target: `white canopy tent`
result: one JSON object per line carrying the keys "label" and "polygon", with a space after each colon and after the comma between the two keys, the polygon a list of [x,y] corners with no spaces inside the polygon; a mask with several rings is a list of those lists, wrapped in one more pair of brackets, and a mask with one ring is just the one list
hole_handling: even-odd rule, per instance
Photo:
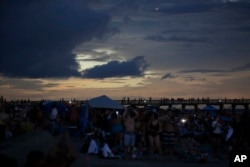
{"label": "white canopy tent", "polygon": [[96,108],[111,109],[117,109],[121,110],[124,109],[124,106],[118,103],[117,101],[113,100],[105,95],[101,95],[103,96],[100,96],[93,98],[89,100],[88,101],[88,105],[92,108]]}

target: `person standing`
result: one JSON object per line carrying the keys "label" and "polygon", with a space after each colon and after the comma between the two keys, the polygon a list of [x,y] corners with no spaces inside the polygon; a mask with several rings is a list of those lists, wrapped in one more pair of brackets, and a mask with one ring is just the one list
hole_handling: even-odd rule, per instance
{"label": "person standing", "polygon": [[162,138],[161,138],[163,150],[166,157],[172,158],[174,154],[175,150],[176,138],[177,137],[176,128],[175,129],[174,122],[173,124],[169,118],[168,120],[166,120],[163,127]]}
{"label": "person standing", "polygon": [[5,137],[5,133],[7,128],[9,124],[9,116],[5,111],[5,107],[4,109],[3,104],[0,103],[0,141],[4,141]]}
{"label": "person standing", "polygon": [[122,123],[122,119],[120,117],[119,113],[114,112],[112,113],[111,126],[111,133],[114,137],[114,146],[120,146],[121,143],[120,143],[123,130],[124,130]]}
{"label": "person standing", "polygon": [[126,108],[122,116],[123,117],[123,121],[125,129],[124,132],[123,136],[124,138],[124,143],[125,159],[131,159],[132,157],[133,150],[135,145],[136,137],[136,126],[135,121],[139,114],[138,113],[136,110],[130,107]]}
{"label": "person standing", "polygon": [[58,109],[55,104],[52,104],[51,108],[50,119],[51,122],[56,122],[56,121],[58,117]]}
{"label": "person standing", "polygon": [[148,125],[147,130],[148,137],[149,141],[149,147],[150,145],[149,152],[149,158],[151,158],[155,151],[156,149],[158,153],[161,157],[162,155],[161,145],[160,138],[161,126],[160,122],[158,118],[159,117],[157,113],[152,113],[151,118]]}
{"label": "person standing", "polygon": [[215,119],[215,120],[212,121],[212,129],[213,129],[212,133],[213,145],[215,157],[220,157],[222,146],[221,147],[222,141],[222,133],[223,135],[222,127],[222,123],[221,119],[217,116]]}
{"label": "person standing", "polygon": [[58,114],[58,109],[55,104],[52,104],[51,109],[50,118],[51,126],[51,130],[52,134],[56,134],[58,129],[58,121],[59,121],[58,117],[59,119]]}

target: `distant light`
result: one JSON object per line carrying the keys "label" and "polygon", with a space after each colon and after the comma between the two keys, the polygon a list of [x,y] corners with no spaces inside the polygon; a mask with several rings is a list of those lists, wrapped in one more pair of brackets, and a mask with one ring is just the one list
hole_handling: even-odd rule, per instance
{"label": "distant light", "polygon": [[70,100],[69,103],[70,104],[73,102]]}
{"label": "distant light", "polygon": [[155,11],[158,11],[160,9],[157,7],[156,6]]}
{"label": "distant light", "polygon": [[184,123],[188,120],[185,119],[181,119],[181,122]]}

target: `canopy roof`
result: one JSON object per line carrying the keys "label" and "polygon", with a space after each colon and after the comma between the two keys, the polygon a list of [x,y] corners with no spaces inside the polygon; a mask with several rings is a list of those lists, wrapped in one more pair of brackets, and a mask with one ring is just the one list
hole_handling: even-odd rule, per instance
{"label": "canopy roof", "polygon": [[211,105],[207,105],[207,106],[202,109],[202,110],[207,111],[217,111],[218,109]]}
{"label": "canopy roof", "polygon": [[57,101],[53,101],[50,100],[43,102],[42,105],[44,111],[49,113],[51,110],[53,106],[57,107],[58,111],[59,112],[61,113],[67,111],[69,107],[65,102]]}
{"label": "canopy roof", "polygon": [[118,103],[117,101],[113,100],[105,95],[101,95],[103,96],[96,97],[89,100],[88,101],[89,106],[93,108],[98,108],[113,109],[124,109],[124,106]]}

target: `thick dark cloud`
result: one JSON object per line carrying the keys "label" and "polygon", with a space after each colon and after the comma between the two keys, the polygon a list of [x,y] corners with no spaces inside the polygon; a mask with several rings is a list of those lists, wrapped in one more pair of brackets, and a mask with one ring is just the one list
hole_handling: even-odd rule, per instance
{"label": "thick dark cloud", "polygon": [[103,65],[96,66],[90,69],[88,69],[84,72],[83,76],[87,78],[92,78],[101,79],[115,77],[121,77],[130,76],[134,77],[143,76],[144,74],[145,69],[148,67],[148,63],[145,60],[143,56],[138,56],[130,60],[122,62],[114,61],[108,62],[107,64]]}
{"label": "thick dark cloud", "polygon": [[0,52],[1,56],[0,67],[0,72],[3,76],[14,77],[42,78],[47,77],[61,77],[80,76],[78,69],[79,65],[75,60],[75,55],[71,52],[77,44],[88,41],[94,38],[100,38],[110,32],[107,26],[110,20],[109,16],[105,14],[95,12],[88,8],[86,1],[78,0],[71,1],[67,0],[7,0],[5,1],[1,1],[0,10]]}

